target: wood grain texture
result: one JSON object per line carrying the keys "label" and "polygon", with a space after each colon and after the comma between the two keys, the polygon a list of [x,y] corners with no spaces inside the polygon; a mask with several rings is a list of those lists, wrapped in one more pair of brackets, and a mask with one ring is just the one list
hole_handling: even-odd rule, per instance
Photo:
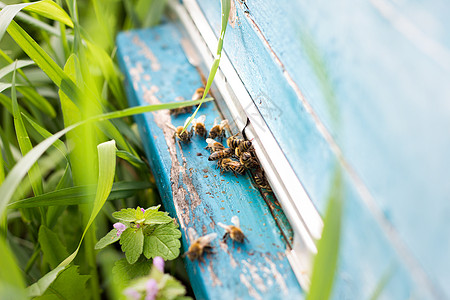
{"label": "wood grain texture", "polygon": [[[366,299],[392,263],[396,271],[381,296],[387,299],[432,298],[450,298],[450,261],[447,256],[450,251],[449,225],[450,163],[448,153],[450,146],[450,112],[448,99],[450,94],[450,40],[447,33],[449,4],[444,1],[395,1],[377,0],[358,2],[301,1],[277,2],[262,0],[235,1],[236,14],[225,39],[225,50],[266,121],[318,209],[323,213],[334,165],[337,160],[346,174],[345,189],[346,207],[338,284],[334,292],[335,298]],[[218,33],[220,5],[217,1],[197,0],[212,26]],[[323,135],[322,126],[330,136]]]}
{"label": "wood grain texture", "polygon": [[[142,115],[136,117],[143,142],[166,209],[178,220],[183,235],[182,242],[185,252],[190,244],[187,235],[187,228],[194,227],[200,235],[217,232],[220,237],[212,242],[215,253],[207,256],[205,263],[192,262],[185,258],[186,265],[193,288],[198,299],[277,299],[281,296],[302,299],[303,293],[285,256],[285,243],[268,206],[258,190],[254,188],[248,176],[235,177],[229,174],[221,175],[213,163],[207,160],[209,153],[205,148],[206,142],[202,138],[194,136],[191,143],[187,144],[176,142],[173,137],[173,132],[167,125],[181,126],[189,115],[185,114],[174,117],[166,110]],[[139,105],[169,102],[175,99],[190,99],[195,90],[202,85],[200,76],[195,68],[189,64],[180,45],[180,36],[174,24],[166,24],[152,29],[126,32],[119,35],[117,41],[119,62],[126,78],[125,82],[129,99],[131,105]],[[219,240],[224,233],[218,222],[229,224],[233,215],[240,217],[241,226],[248,239],[248,243],[233,246],[231,242],[224,243]],[[209,129],[219,114],[213,102],[202,106],[200,114],[206,114],[206,125]],[[278,210],[276,217],[286,218]]]}

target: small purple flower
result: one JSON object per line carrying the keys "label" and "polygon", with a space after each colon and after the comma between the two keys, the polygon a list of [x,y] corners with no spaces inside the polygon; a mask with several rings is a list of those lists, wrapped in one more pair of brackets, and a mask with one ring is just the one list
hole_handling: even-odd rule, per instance
{"label": "small purple flower", "polygon": [[164,266],[165,262],[163,258],[159,256],[158,256],[153,259],[153,264],[159,271],[164,272]]}
{"label": "small purple flower", "polygon": [[113,225],[113,226],[117,231],[117,236],[119,237],[127,227],[123,224],[119,222],[118,222]]}
{"label": "small purple flower", "polygon": [[141,296],[141,294],[137,291],[132,288],[128,288],[124,290],[123,293],[129,299],[140,300]]}
{"label": "small purple flower", "polygon": [[153,279],[149,279],[146,283],[146,293],[145,300],[153,300],[155,299],[157,294],[158,294],[159,288],[158,290],[157,282]]}
{"label": "small purple flower", "polygon": [[143,208],[141,208],[141,210],[144,214],[146,210]]}

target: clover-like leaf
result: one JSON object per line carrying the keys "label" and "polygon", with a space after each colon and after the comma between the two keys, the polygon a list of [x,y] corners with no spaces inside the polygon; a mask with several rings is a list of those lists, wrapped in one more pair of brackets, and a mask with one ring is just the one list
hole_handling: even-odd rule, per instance
{"label": "clover-like leaf", "polygon": [[146,211],[144,215],[145,219],[144,224],[150,225],[161,224],[165,224],[169,223],[173,221],[171,217],[165,212],[153,210],[150,209]]}
{"label": "clover-like leaf", "polygon": [[116,261],[114,266],[112,272],[117,281],[124,284],[124,286],[128,285],[129,281],[135,278],[149,274],[152,266],[152,262],[148,260],[142,256],[137,262],[133,264],[129,264],[127,260],[123,259]]}
{"label": "clover-like leaf", "polygon": [[137,229],[131,228],[127,228],[122,234],[120,238],[120,242],[122,251],[124,252],[128,262],[132,264],[136,262],[143,251],[144,237],[143,233],[142,228]]}
{"label": "clover-like leaf", "polygon": [[114,228],[107,234],[96,243],[95,248],[96,250],[101,249],[119,240],[120,238],[121,237],[117,235],[117,229]]}
{"label": "clover-like leaf", "polygon": [[122,221],[129,222],[134,222],[139,219],[136,213],[137,212],[136,209],[130,208],[126,208],[128,209],[123,209],[117,212],[114,212],[112,215],[113,217]]}
{"label": "clover-like leaf", "polygon": [[[164,284],[163,285],[160,289],[158,293],[158,298],[161,299],[179,299],[179,297],[183,297],[185,295],[186,291],[185,287],[177,280],[173,277],[167,274],[164,274],[164,275],[161,281],[160,280],[160,285]],[[187,297],[183,298],[184,299],[191,299],[193,298]]]}
{"label": "clover-like leaf", "polygon": [[166,260],[171,260],[176,258],[179,254],[181,245],[179,239],[181,237],[181,233],[178,229],[174,222],[162,225],[158,225],[155,229],[151,234],[144,237],[144,247],[143,252],[146,258],[150,259],[157,256],[160,256]]}

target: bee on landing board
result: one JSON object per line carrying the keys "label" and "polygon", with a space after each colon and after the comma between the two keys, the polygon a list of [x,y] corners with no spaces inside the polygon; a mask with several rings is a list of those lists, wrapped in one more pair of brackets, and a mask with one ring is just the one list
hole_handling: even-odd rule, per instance
{"label": "bee on landing board", "polygon": [[211,241],[217,237],[217,233],[212,233],[199,237],[196,231],[192,227],[188,228],[188,233],[191,244],[188,249],[188,250],[183,256],[187,256],[191,261],[198,260],[204,263],[203,253],[206,252],[213,253],[212,250],[213,247],[210,245]]}
{"label": "bee on landing board", "polygon": [[240,163],[245,167],[249,169],[258,166],[258,161],[254,158],[252,156],[250,152],[242,152],[240,156]]}
{"label": "bee on landing board", "polygon": [[206,149],[210,149],[211,153],[222,150],[223,150],[226,148],[222,145],[223,144],[218,142],[213,139],[209,138],[207,138],[206,141],[208,145],[204,148]]}
{"label": "bee on landing board", "polygon": [[194,131],[197,135],[202,137],[205,138],[207,134],[207,131],[204,123],[206,119],[206,115],[202,115],[197,118],[192,120],[193,127],[192,127]]}
{"label": "bee on landing board", "polygon": [[225,233],[222,239],[224,243],[228,237],[232,239],[233,243],[233,245],[235,241],[241,243],[242,243],[247,239],[240,227],[240,224],[239,219],[236,215],[231,218],[231,222],[235,225],[226,225],[224,224],[219,222],[218,225],[225,229]]}
{"label": "bee on landing board", "polygon": [[202,98],[203,96],[203,94],[205,90],[202,86],[201,88],[196,89],[196,90],[192,96],[192,100],[198,100]]}
{"label": "bee on landing board", "polygon": [[244,166],[239,162],[231,159],[229,158],[225,158],[218,161],[218,166],[221,170],[221,174],[225,171],[229,171],[233,172],[236,177],[236,173],[241,174],[243,174],[246,170]]}
{"label": "bee on landing board", "polygon": [[272,190],[264,174],[264,171],[260,168],[256,170],[253,177],[257,186],[260,188],[266,189],[268,192],[272,192]]}
{"label": "bee on landing board", "polygon": [[[167,123],[167,126],[173,130],[174,130],[174,136],[183,142],[187,143],[190,142],[191,139],[193,134],[192,129],[190,131],[186,129],[183,133],[183,130],[184,126],[180,126],[176,127],[169,123]],[[185,125],[188,122],[189,118],[185,121]]]}
{"label": "bee on landing board", "polygon": [[218,124],[217,125],[217,120],[215,120],[214,125],[211,129],[208,137],[212,139],[217,138],[218,138],[221,140],[225,137],[226,131],[226,129],[230,129],[229,128],[228,120],[226,119],[224,120],[223,120]]}
{"label": "bee on landing board", "polygon": [[230,157],[234,154],[233,153],[232,149],[228,148],[225,148],[225,149],[213,152],[209,157],[208,160],[211,161],[217,160]]}

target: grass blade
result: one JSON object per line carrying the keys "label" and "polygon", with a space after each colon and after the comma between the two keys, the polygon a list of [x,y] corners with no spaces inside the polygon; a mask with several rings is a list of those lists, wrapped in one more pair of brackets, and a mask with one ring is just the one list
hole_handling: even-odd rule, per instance
{"label": "grass blade", "polygon": [[16,24],[13,20],[7,30],[10,35],[21,48],[47,75],[69,98],[77,104],[78,95],[83,95],[82,91],[75,84],[52,59],[17,23]]}
{"label": "grass blade", "polygon": [[74,24],[68,15],[59,5],[54,2],[50,0],[45,0],[36,2],[31,5],[22,9],[32,12],[36,13],[42,16],[53,20],[58,21],[68,26],[73,28]]}
{"label": "grass blade", "polygon": [[[223,47],[224,37],[226,32],[231,5],[231,0],[221,0],[221,10],[222,14],[221,27],[221,32],[219,38],[216,54],[216,58],[213,63],[211,67],[204,93],[201,99],[204,100],[209,91],[220,63],[221,55]],[[198,106],[194,113],[191,116],[188,121],[183,128],[183,132],[185,131],[195,117],[199,110],[203,102],[203,100]]]}
{"label": "grass blade", "polygon": [[19,69],[34,64],[34,61],[30,60],[16,60],[18,61],[9,64],[1,69],[0,70],[0,79],[7,75],[8,74],[14,71],[14,69]]}
{"label": "grass blade", "polygon": [[[35,207],[70,205],[77,205],[81,204],[92,203],[93,199],[92,197],[95,196],[95,191],[96,185],[90,186],[79,186],[61,189],[43,194],[39,196],[24,199],[13,202],[8,205],[8,209],[28,208]],[[107,200],[112,200],[123,199],[134,195],[138,191],[150,188],[154,186],[148,182],[115,182]]]}
{"label": "grass blade", "polygon": [[96,196],[90,218],[83,233],[77,248],[74,252],[70,255],[57,267],[45,275],[37,282],[28,288],[29,296],[34,297],[42,295],[51,283],[55,280],[59,273],[69,265],[77,255],[85,235],[101,208],[104,204],[111,190],[113,183],[115,173],[116,157],[116,149],[114,140],[98,145],[98,150],[99,172]]}
{"label": "grass blade", "polygon": [[[15,77],[16,73],[14,69],[12,81],[11,93],[14,121],[14,125],[18,142],[22,155],[25,155],[33,148],[29,137],[22,119],[18,104],[16,95],[15,82]],[[29,176],[33,191],[36,196],[43,194],[42,176],[38,165],[34,164],[29,171]]]}
{"label": "grass blade", "polygon": [[8,27],[13,19],[20,10],[27,6],[34,4],[32,3],[21,3],[23,4],[19,4],[9,5],[3,8],[0,12],[0,42],[2,38]]}
{"label": "grass blade", "polygon": [[324,220],[324,227],[321,238],[318,243],[318,252],[315,258],[311,280],[311,286],[306,300],[325,300],[329,299],[331,294],[337,266],[340,240],[343,203],[342,178],[340,170],[336,168],[331,189],[331,194],[329,198]]}

